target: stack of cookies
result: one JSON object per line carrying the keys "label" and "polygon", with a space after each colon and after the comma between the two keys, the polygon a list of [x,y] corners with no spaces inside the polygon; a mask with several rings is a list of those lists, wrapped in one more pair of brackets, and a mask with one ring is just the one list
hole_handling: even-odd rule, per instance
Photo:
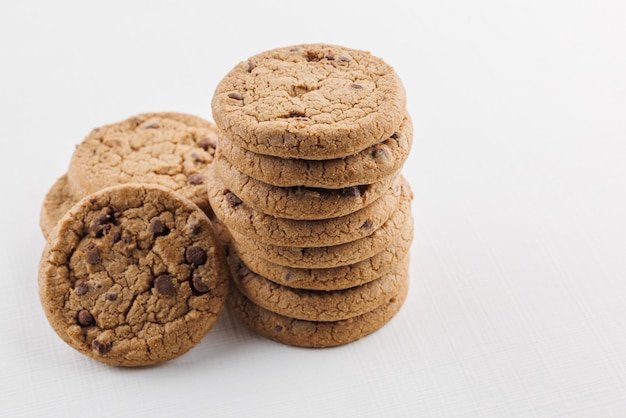
{"label": "stack of cookies", "polygon": [[219,131],[217,155],[209,170],[208,194],[212,209],[231,234],[229,262],[232,279],[230,306],[239,319],[261,335],[286,344],[313,347],[329,347],[351,342],[379,329],[397,313],[406,298],[409,282],[409,248],[412,240],[411,189],[399,173],[409,153],[412,140],[412,124],[406,109],[405,90],[393,68],[370,53],[331,45],[309,44],[271,50],[256,55],[234,67],[217,86],[212,103],[213,115]]}
{"label": "stack of cookies", "polygon": [[212,214],[206,192],[207,170],[214,157],[217,130],[213,124],[198,117],[177,113],[154,113],[140,115],[109,125],[94,129],[75,149],[67,173],[57,180],[46,196],[41,210],[40,225],[46,241],[39,268],[39,289],[42,306],[52,327],[62,340],[80,352],[106,364],[121,366],[140,366],[160,363],[182,355],[202,340],[215,323],[225,303],[230,281],[224,248],[209,218]]}

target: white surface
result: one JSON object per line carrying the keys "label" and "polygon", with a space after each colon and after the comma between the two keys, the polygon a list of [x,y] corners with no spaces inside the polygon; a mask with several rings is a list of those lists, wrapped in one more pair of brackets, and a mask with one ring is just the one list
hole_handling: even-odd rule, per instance
{"label": "white surface", "polygon": [[[0,3],[0,168],[1,180],[0,416],[124,417],[155,416],[298,416],[625,417],[626,411],[626,8],[621,1],[365,2],[220,2],[62,2],[6,1]],[[311,350],[288,347],[257,337],[225,314],[204,341],[190,353],[160,367],[135,370],[111,368],[84,357],[63,344],[48,326],[39,304],[36,282],[38,260],[44,243],[38,227],[39,206],[48,187],[65,171],[74,146],[94,127],[145,111],[176,110],[210,118],[210,99],[216,83],[233,65],[253,54],[274,47],[319,40],[369,50],[394,66],[404,81],[415,126],[415,143],[404,173],[414,188],[415,241],[412,248],[411,293],[399,315],[382,330],[356,343],[335,349]]]}

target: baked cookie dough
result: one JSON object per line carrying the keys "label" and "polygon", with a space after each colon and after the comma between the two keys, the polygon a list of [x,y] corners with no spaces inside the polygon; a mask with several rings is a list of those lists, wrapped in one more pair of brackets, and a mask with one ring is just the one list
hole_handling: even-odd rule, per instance
{"label": "baked cookie dough", "polygon": [[65,213],[49,235],[40,263],[38,280],[40,299],[47,318],[55,332],[69,345],[80,352],[101,362],[117,366],[144,366],[163,362],[181,355],[200,342],[217,320],[227,297],[229,274],[224,252],[206,215],[194,204],[177,193],[157,185],[126,184],[104,189],[81,200]]}
{"label": "baked cookie dough", "polygon": [[218,175],[208,183],[208,196],[213,210],[218,219],[232,231],[236,231],[262,243],[284,246],[297,247],[318,247],[336,245],[356,240],[371,234],[385,222],[398,205],[400,191],[400,187],[389,187],[388,192],[371,204],[364,208],[350,214],[335,218],[320,220],[294,220],[274,217],[257,211],[249,207],[237,196],[225,187]]}
{"label": "baked cookie dough", "polygon": [[413,195],[409,185],[403,177],[399,176],[400,182],[396,185],[401,188],[399,205],[388,220],[380,227],[364,238],[338,245],[318,247],[289,247],[263,243],[231,229],[233,244],[239,253],[250,252],[266,260],[280,265],[299,268],[329,268],[353,264],[371,257],[390,245],[405,231],[412,228],[411,202]]}
{"label": "baked cookie dough", "polygon": [[236,286],[251,302],[269,311],[293,318],[312,321],[336,321],[350,318],[371,311],[385,303],[390,298],[396,295],[402,282],[407,281],[409,261],[408,257],[400,263],[395,265],[392,271],[366,284],[346,289],[333,291],[325,291],[296,289],[277,284],[253,272],[231,253],[229,260],[231,275]]}
{"label": "baked cookie dough", "polygon": [[262,182],[242,173],[236,169],[225,159],[219,156],[219,149],[217,157],[209,168],[209,178],[219,177],[227,188],[253,209],[276,217],[299,220],[316,220],[340,217],[354,212],[367,206],[379,198],[388,190],[396,176],[395,174],[372,184],[366,184],[337,189],[312,188],[296,186],[292,187],[278,187]]}
{"label": "baked cookie dough", "polygon": [[411,121],[407,114],[404,119],[401,126],[388,138],[365,149],[354,155],[327,160],[313,160],[290,158],[283,158],[255,153],[237,145],[220,134],[218,140],[220,153],[236,169],[256,179],[269,184],[282,187],[301,186],[337,189],[347,187],[373,183],[400,171],[409,154],[412,142],[413,132]]}
{"label": "baked cookie dough", "polygon": [[67,175],[69,189],[74,196],[80,198],[104,188],[118,184],[131,183],[159,184],[177,192],[192,201],[208,214],[212,212],[206,194],[207,166],[213,161],[217,140],[217,130],[214,124],[195,116],[171,112],[141,114],[116,123],[94,129],[75,150],[70,163]]}
{"label": "baked cookie dough", "polygon": [[233,283],[231,287],[231,293],[228,300],[231,311],[242,322],[249,328],[264,337],[285,344],[302,347],[325,348],[342,345],[353,342],[378,330],[390,321],[400,309],[406,299],[409,287],[409,279],[408,274],[400,285],[396,294],[385,301],[383,305],[369,312],[345,320],[325,322],[300,320],[274,313],[254,304],[241,293]]}
{"label": "baked cookie dough", "polygon": [[53,229],[57,222],[79,199],[72,194],[68,186],[67,177],[65,174],[56,180],[45,196],[40,212],[40,228],[45,238],[47,238],[51,230]]}
{"label": "baked cookie dough", "polygon": [[213,117],[218,127],[228,138],[242,147],[257,153],[284,157],[323,160],[348,156],[391,137],[400,125],[405,115],[406,97],[403,85],[393,68],[381,59],[367,52],[334,45],[320,44],[302,44],[269,50],[253,56],[235,66],[217,85],[212,101]]}

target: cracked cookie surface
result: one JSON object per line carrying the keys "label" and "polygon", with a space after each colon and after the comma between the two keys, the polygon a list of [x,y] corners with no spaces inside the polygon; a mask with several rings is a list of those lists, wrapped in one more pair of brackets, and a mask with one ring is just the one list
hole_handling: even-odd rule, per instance
{"label": "cracked cookie surface", "polygon": [[280,187],[271,185],[255,179],[237,170],[225,159],[221,157],[218,149],[217,156],[213,164],[209,167],[209,178],[220,178],[226,187],[230,190],[245,203],[256,210],[276,217],[299,220],[316,220],[334,218],[350,214],[369,205],[382,196],[389,188],[396,175],[390,176],[372,184],[366,184],[337,189],[311,188],[297,186],[293,187]]}
{"label": "cracked cookie surface", "polygon": [[253,56],[234,67],[217,85],[212,101],[213,117],[218,127],[233,141],[242,147],[258,153],[283,157],[315,159],[341,158],[358,152],[391,136],[400,124],[405,114],[406,97],[403,85],[392,67],[381,59],[367,52],[335,45],[319,44],[303,44],[269,50]]}
{"label": "cracked cookie surface", "polygon": [[219,316],[227,296],[229,277],[224,251],[207,216],[193,203],[170,190],[157,185],[126,184],[104,189],[81,200],[65,214],[50,233],[41,259],[38,278],[40,298],[45,314],[53,329],[66,343],[82,353],[104,363],[120,366],[141,366],[159,363],[177,357],[195,346],[211,328]]}
{"label": "cracked cookie surface", "polygon": [[364,208],[350,214],[335,218],[319,220],[296,220],[279,218],[259,212],[249,207],[236,195],[224,186],[219,176],[215,176],[207,186],[209,199],[215,214],[220,221],[230,229],[266,244],[296,247],[317,247],[335,245],[357,240],[371,234],[385,222],[398,205],[400,192],[400,187],[396,184],[389,188],[385,194],[374,202]]}
{"label": "cracked cookie surface", "polygon": [[159,184],[175,191],[192,201],[208,214],[212,214],[205,190],[207,179],[206,169],[213,159],[217,142],[217,130],[214,124],[196,116],[172,112],[140,114],[116,123],[96,128],[76,147],[69,166],[67,176],[69,188],[73,195],[80,198],[106,187],[126,183],[136,183]]}
{"label": "cracked cookie surface", "polygon": [[328,188],[335,189],[373,183],[400,171],[409,154],[412,142],[413,132],[411,121],[407,115],[398,129],[390,137],[355,154],[340,158],[325,160],[312,160],[292,158],[283,158],[255,153],[239,146],[229,140],[222,134],[218,135],[219,152],[236,169],[256,179],[275,186],[286,187],[298,186]]}

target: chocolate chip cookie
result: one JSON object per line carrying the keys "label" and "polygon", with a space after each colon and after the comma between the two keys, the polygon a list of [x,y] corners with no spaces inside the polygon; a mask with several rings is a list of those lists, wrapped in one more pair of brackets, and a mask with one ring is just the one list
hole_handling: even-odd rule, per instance
{"label": "chocolate chip cookie", "polygon": [[340,158],[325,160],[308,160],[305,153],[300,159],[292,158],[283,158],[255,153],[237,145],[222,134],[218,135],[219,150],[223,157],[238,170],[258,180],[272,185],[284,187],[299,186],[329,188],[335,189],[373,183],[396,173],[401,169],[409,154],[412,142],[413,132],[411,121],[406,114],[401,125],[390,137],[383,141],[370,146],[356,154]]}
{"label": "chocolate chip cookie", "polygon": [[277,284],[253,272],[233,254],[229,255],[231,276],[239,290],[253,303],[272,312],[293,318],[312,321],[336,321],[346,319],[366,313],[380,306],[396,294],[401,283],[407,280],[409,260],[407,256],[401,263],[394,265],[392,271],[368,283],[346,289],[333,291],[325,291],[296,289]]}
{"label": "chocolate chip cookie", "polygon": [[242,294],[235,285],[231,285],[231,293],[229,299],[229,306],[234,315],[249,328],[262,336],[281,343],[295,346],[323,348],[337,346],[353,342],[376,331],[391,320],[401,308],[407,296],[409,287],[408,274],[401,283],[396,294],[385,301],[383,305],[369,312],[345,320],[325,322],[321,321],[310,321],[295,319],[269,311],[253,303]]}
{"label": "chocolate chip cookie", "polygon": [[69,189],[73,195],[80,198],[106,187],[118,184],[131,183],[159,184],[177,192],[191,200],[207,213],[211,213],[210,205],[206,196],[207,166],[213,161],[217,140],[217,131],[215,125],[195,116],[171,112],[141,114],[116,123],[94,129],[76,148],[70,163],[67,175]]}
{"label": "chocolate chip cookie", "polygon": [[226,187],[250,207],[256,210],[276,217],[299,220],[316,220],[333,218],[350,214],[367,206],[379,198],[388,190],[397,175],[393,175],[371,184],[365,184],[338,189],[312,188],[299,186],[289,187],[278,187],[257,180],[235,169],[226,159],[221,157],[218,149],[217,157],[209,167],[209,178],[220,178]]}
{"label": "chocolate chip cookie", "polygon": [[406,97],[404,88],[394,69],[380,58],[374,56],[368,52],[328,44],[305,44],[273,49],[253,56],[235,66],[221,81],[216,88],[212,102],[213,119],[224,135],[241,147],[257,153],[292,158],[305,158],[310,160],[340,158],[355,154],[368,147],[390,138],[401,124],[405,115]]}
{"label": "chocolate chip cookie", "polygon": [[371,234],[387,220],[398,204],[400,191],[400,187],[390,187],[387,193],[368,206],[350,214],[335,218],[320,220],[294,220],[274,217],[257,211],[249,207],[237,196],[223,185],[219,176],[215,176],[208,184],[208,196],[213,210],[218,219],[232,231],[236,231],[260,242],[274,245],[296,247],[318,247],[336,245],[356,240]]}
{"label": "chocolate chip cookie", "polygon": [[55,331],[65,342],[80,352],[104,363],[119,366],[139,366],[155,364],[180,356],[197,344],[215,323],[227,297],[229,274],[224,251],[207,216],[193,203],[172,190],[156,185],[125,184],[103,189],[82,199],[66,212],[50,233],[41,259],[38,278],[41,303],[48,320]]}
{"label": "chocolate chip cookie", "polygon": [[40,212],[40,228],[45,238],[47,238],[50,232],[58,221],[79,199],[72,194],[68,186],[67,177],[65,174],[57,179],[45,196]]}
{"label": "chocolate chip cookie", "polygon": [[299,268],[329,268],[353,264],[371,257],[390,245],[405,231],[412,228],[411,202],[413,195],[409,185],[401,175],[397,186],[400,187],[400,204],[386,222],[380,227],[364,238],[338,245],[319,247],[289,247],[262,243],[244,234],[231,230],[234,244],[240,253],[247,251],[257,255],[266,260],[280,265]]}

